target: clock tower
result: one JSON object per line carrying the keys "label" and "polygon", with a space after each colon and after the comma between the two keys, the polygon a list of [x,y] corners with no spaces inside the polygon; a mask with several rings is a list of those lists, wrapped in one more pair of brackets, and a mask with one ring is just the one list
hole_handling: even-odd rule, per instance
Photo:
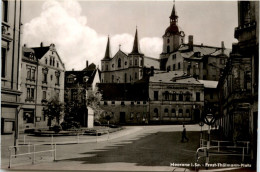
{"label": "clock tower", "polygon": [[183,42],[185,36],[183,31],[179,31],[179,27],[177,25],[178,21],[178,17],[175,8],[175,4],[173,4],[173,7],[172,12],[169,18],[170,18],[170,26],[166,29],[165,34],[161,37],[163,37],[163,48],[162,52],[160,56],[160,69],[162,70],[166,70],[166,65],[168,58],[171,53],[176,51]]}

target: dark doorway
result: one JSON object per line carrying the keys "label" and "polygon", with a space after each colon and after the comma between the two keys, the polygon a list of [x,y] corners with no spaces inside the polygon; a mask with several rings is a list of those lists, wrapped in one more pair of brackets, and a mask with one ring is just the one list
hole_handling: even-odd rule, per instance
{"label": "dark doorway", "polygon": [[120,112],[120,123],[125,123],[125,112]]}
{"label": "dark doorway", "polygon": [[194,120],[196,123],[199,122],[200,118],[200,110],[199,109],[195,109],[194,112]]}

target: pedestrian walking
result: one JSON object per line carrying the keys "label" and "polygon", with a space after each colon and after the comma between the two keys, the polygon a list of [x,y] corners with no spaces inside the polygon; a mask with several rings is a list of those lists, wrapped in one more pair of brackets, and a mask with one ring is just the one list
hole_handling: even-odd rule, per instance
{"label": "pedestrian walking", "polygon": [[186,136],[186,130],[185,125],[183,125],[182,138],[181,142],[184,142],[184,138],[188,143],[189,140]]}

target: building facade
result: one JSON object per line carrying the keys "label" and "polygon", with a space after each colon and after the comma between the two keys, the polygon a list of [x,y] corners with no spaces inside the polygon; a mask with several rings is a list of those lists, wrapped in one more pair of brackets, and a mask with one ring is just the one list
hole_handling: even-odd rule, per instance
{"label": "building facade", "polygon": [[138,35],[137,30],[136,30],[134,42],[132,52],[128,54],[125,53],[119,49],[119,51],[115,54],[113,58],[111,58],[110,51],[110,46],[109,37],[108,40],[105,55],[103,59],[101,61],[101,82],[104,83],[133,83],[143,78],[144,70],[146,68],[150,68],[159,69],[159,60],[154,58],[148,57],[147,58],[144,54],[140,53],[138,39]]}
{"label": "building facade", "polygon": [[149,88],[149,103],[150,121],[154,123],[158,123],[189,122],[199,122],[201,118],[202,113],[204,106],[204,85],[194,78],[189,76],[185,74],[181,71],[176,72],[164,72],[156,73],[150,77]]}
{"label": "building facade", "polygon": [[28,47],[22,47],[22,52],[21,75],[21,91],[23,92],[21,96],[21,109],[19,113],[19,128],[21,132],[27,129],[45,128],[50,125],[51,121],[49,121],[44,113],[44,109],[48,100],[56,96],[58,97],[60,102],[64,103],[64,79],[65,67],[59,55],[58,54],[54,44],[52,44],[49,46],[45,46],[41,43],[41,47],[26,48]]}
{"label": "building facade", "polygon": [[226,67],[220,80],[218,87],[219,88],[220,104],[219,123],[222,128],[225,135],[231,137],[234,141],[239,140],[246,140],[250,141],[252,163],[255,167],[257,150],[257,132],[258,110],[258,85],[259,41],[259,1],[238,1],[238,27],[235,28],[235,36],[238,40],[238,43],[233,44],[231,55]]}
{"label": "building facade", "polygon": [[19,82],[20,71],[21,55],[20,45],[21,39],[21,13],[22,1],[18,0],[9,1],[5,0],[2,0],[2,28],[1,51],[1,134],[11,134],[5,137],[9,137],[15,141],[7,144],[11,145],[14,143],[15,146],[17,144],[18,134],[18,115],[20,108],[20,98],[21,92]]}
{"label": "building facade", "polygon": [[65,103],[66,107],[65,109],[69,107],[71,110],[68,112],[65,111],[65,121],[74,121],[79,122],[81,126],[86,127],[88,126],[88,113],[86,103],[87,90],[93,90],[96,88],[96,84],[101,82],[100,81],[100,72],[98,68],[96,68],[96,65],[92,63],[93,64],[88,65],[88,61],[86,61],[86,68],[80,71],[73,71],[75,70],[65,72]]}
{"label": "building facade", "polygon": [[[148,86],[148,82],[140,81],[142,82],[130,83],[102,83],[98,84],[98,88],[102,95],[102,100],[100,104],[101,109],[105,111],[104,112],[103,117],[109,115],[112,117],[109,123],[120,124],[143,124],[148,122],[149,118],[149,101]],[[105,123],[106,121],[104,117],[100,121]]]}

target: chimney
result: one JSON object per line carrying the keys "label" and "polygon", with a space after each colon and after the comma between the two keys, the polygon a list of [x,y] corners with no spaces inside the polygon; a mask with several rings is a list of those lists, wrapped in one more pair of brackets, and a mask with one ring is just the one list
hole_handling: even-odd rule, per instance
{"label": "chimney", "polygon": [[190,69],[191,71],[191,62],[188,62],[187,69],[187,75],[190,76],[191,74]]}
{"label": "chimney", "polygon": [[151,69],[150,76],[154,76],[154,66],[151,66],[150,71]]}
{"label": "chimney", "polygon": [[225,46],[224,45],[224,41],[221,41],[221,44],[222,54],[224,54]]}
{"label": "chimney", "polygon": [[72,71],[74,71],[74,68],[72,68]]}
{"label": "chimney", "polygon": [[191,51],[193,51],[193,35],[189,35],[188,38],[188,42],[190,52]]}
{"label": "chimney", "polygon": [[41,42],[40,45],[40,47],[43,47],[43,42]]}
{"label": "chimney", "polygon": [[86,60],[86,68],[88,68],[88,60]]}

